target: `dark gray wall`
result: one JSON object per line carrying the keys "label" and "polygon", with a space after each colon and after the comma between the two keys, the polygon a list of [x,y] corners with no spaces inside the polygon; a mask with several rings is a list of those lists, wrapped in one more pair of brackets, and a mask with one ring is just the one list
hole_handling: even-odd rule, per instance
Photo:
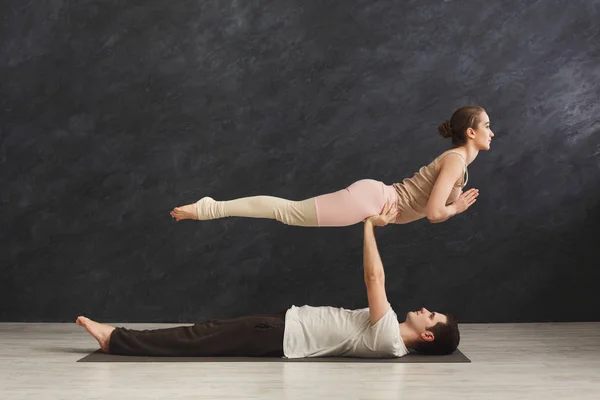
{"label": "dark gray wall", "polygon": [[487,108],[497,135],[490,152],[481,154],[470,168],[470,183],[481,191],[479,201],[468,212],[439,225],[424,221],[376,230],[387,275],[388,296],[399,314],[421,306],[454,313],[463,322],[547,321],[600,321],[598,226],[600,222],[600,33],[600,1],[489,2],[461,1],[177,1],[14,1],[1,2],[0,49],[1,321],[72,321],[79,313],[104,321],[189,321],[274,311],[292,304],[333,305],[354,308],[367,306],[362,277],[362,226],[323,229],[291,227],[268,220],[235,219],[174,223],[168,213],[172,208],[207,195],[220,199],[266,194],[298,199],[337,190],[362,177],[393,183],[407,177],[450,145],[438,136],[435,127],[461,105],[474,102]]}

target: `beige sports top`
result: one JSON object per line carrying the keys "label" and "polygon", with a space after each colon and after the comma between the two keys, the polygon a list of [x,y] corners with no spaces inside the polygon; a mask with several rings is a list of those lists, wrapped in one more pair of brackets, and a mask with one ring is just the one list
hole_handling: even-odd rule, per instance
{"label": "beige sports top", "polygon": [[439,174],[439,163],[442,158],[449,154],[453,153],[458,155],[465,161],[464,174],[461,182],[455,184],[447,200],[446,205],[453,203],[460,196],[462,188],[465,187],[468,181],[468,173],[466,161],[461,154],[453,150],[449,150],[441,154],[428,165],[423,167],[410,178],[406,178],[400,183],[394,183],[393,185],[399,197],[397,205],[399,211],[399,215],[393,223],[404,224],[426,217],[426,206],[434,185]]}

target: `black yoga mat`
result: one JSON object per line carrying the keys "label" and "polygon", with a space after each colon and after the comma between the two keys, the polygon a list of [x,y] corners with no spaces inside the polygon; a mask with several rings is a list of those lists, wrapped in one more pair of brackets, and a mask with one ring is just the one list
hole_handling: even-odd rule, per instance
{"label": "black yoga mat", "polygon": [[356,363],[468,363],[472,362],[458,349],[453,354],[440,356],[434,355],[428,355],[410,354],[403,357],[390,359],[373,359],[342,357],[327,357],[305,358],[289,359],[281,357],[160,357],[138,356],[122,356],[103,353],[100,349],[77,361],[80,362],[321,362]]}

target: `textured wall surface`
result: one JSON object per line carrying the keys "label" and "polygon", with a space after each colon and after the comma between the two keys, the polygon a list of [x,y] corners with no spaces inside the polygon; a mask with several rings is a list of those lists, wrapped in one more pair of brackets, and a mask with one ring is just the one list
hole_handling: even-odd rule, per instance
{"label": "textured wall surface", "polygon": [[451,145],[437,135],[436,126],[460,106],[472,102],[487,108],[496,136],[490,152],[481,153],[471,166],[469,186],[480,189],[479,201],[467,212],[438,225],[423,221],[376,230],[386,272],[388,296],[399,315],[423,305],[431,309],[452,312],[463,322],[570,321],[600,320],[598,226],[600,222],[600,0],[526,2],[514,0],[493,2],[421,0],[417,1],[115,1],[10,0],[0,3],[0,242],[0,321],[72,321],[81,313],[103,321],[189,321],[275,311],[291,304],[331,305],[355,308],[367,306],[362,274],[362,226],[317,229],[286,226],[275,221],[233,218],[206,222],[173,222],[168,211],[206,195],[222,200],[264,193],[298,200],[343,188],[362,177],[390,183],[402,181]]}

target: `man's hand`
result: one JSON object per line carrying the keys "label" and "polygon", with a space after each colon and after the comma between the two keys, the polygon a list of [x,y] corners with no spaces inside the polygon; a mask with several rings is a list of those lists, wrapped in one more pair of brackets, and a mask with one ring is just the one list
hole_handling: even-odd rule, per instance
{"label": "man's hand", "polygon": [[364,223],[370,223],[375,226],[382,227],[393,221],[398,217],[399,211],[396,204],[390,205],[386,202],[380,214],[369,217],[365,219]]}

